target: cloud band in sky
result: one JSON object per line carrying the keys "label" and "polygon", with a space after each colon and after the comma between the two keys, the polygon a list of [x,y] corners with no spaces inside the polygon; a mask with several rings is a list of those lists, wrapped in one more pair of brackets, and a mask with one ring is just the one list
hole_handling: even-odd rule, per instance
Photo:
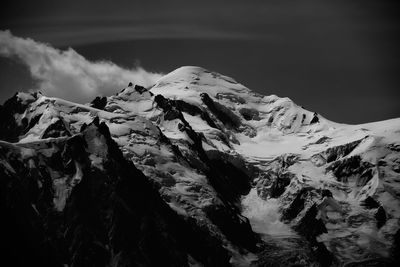
{"label": "cloud band in sky", "polygon": [[54,96],[78,102],[86,102],[91,101],[96,95],[111,95],[123,88],[130,82],[136,83],[146,87],[155,83],[162,75],[149,72],[140,67],[132,69],[126,69],[108,61],[99,61],[93,62],[89,61],[72,49],[62,50],[54,48],[49,45],[37,42],[28,38],[20,38],[15,36],[9,31],[0,31],[0,55],[6,57],[18,58],[28,67],[32,76],[39,82],[38,89],[50,96]]}

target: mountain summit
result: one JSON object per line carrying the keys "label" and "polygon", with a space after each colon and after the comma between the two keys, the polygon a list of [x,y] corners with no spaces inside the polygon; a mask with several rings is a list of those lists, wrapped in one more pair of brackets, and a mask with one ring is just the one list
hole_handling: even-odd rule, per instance
{"label": "mountain summit", "polygon": [[261,266],[336,266],[346,264],[353,266],[388,266],[398,260],[400,239],[400,119],[357,125],[349,125],[332,122],[315,112],[306,110],[289,99],[257,94],[229,77],[198,67],[186,66],[161,77],[151,88],[130,84],[115,95],[97,97],[90,103],[83,105],[37,93],[17,93],[0,107],[0,206],[3,216],[1,228],[3,257],[21,266],[36,264],[43,266]]}

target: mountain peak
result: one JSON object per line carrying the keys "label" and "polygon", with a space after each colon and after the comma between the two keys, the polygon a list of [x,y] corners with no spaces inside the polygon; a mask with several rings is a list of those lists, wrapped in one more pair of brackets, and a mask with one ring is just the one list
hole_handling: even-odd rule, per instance
{"label": "mountain peak", "polygon": [[219,92],[243,93],[247,93],[251,92],[248,88],[238,83],[233,79],[227,76],[214,72],[205,69],[201,67],[193,66],[185,66],[177,69],[167,74],[159,79],[156,84],[152,87],[152,91],[156,91],[158,89],[163,90],[166,86],[173,87],[169,89],[180,90],[191,89],[200,92],[206,92],[213,96]]}
{"label": "mountain peak", "polygon": [[[109,227],[97,229],[102,237],[112,233],[119,243],[115,248],[108,238],[95,239],[87,245],[101,244],[101,254],[107,263],[113,262],[114,249],[118,247],[132,248],[132,243],[149,258],[163,261],[172,257],[159,258],[160,251],[169,251],[171,241],[162,241],[166,234],[183,249],[181,259],[194,263],[187,265],[228,266],[238,260],[246,261],[246,251],[258,253],[258,266],[265,262],[292,257],[293,251],[280,243],[279,237],[292,247],[301,247],[294,255],[306,260],[308,266],[321,259],[331,261],[333,256],[341,262],[365,259],[365,253],[385,258],[400,220],[400,190],[398,184],[400,140],[398,135],[400,119],[362,125],[347,125],[330,122],[317,113],[306,110],[287,98],[257,94],[229,77],[198,67],[186,66],[177,69],[166,75],[150,88],[130,84],[117,94],[107,97],[97,97],[89,104],[83,105],[35,93],[18,93],[0,108],[0,170],[5,174],[16,173],[7,178],[11,184],[24,181],[21,185],[28,204],[35,212],[16,211],[24,215],[35,214],[41,215],[60,213],[56,221],[59,233],[65,233],[69,226],[65,216],[78,212],[83,224],[92,223]],[[55,247],[57,251],[68,248],[80,238],[65,238],[57,233],[62,247]],[[151,228],[149,238],[142,247],[140,234],[148,221],[157,228]],[[256,251],[257,247],[262,248],[264,243],[278,243],[275,253]],[[76,246],[78,255],[99,249]],[[375,199],[374,205],[366,208],[361,207],[365,199]],[[110,210],[123,217],[109,221]],[[97,211],[96,218],[78,211]],[[153,214],[162,219],[161,224],[155,224]],[[154,247],[152,243],[159,241],[167,247]],[[76,203],[88,205],[89,209],[76,207]],[[127,233],[132,233],[127,239],[123,238]],[[175,228],[164,228],[165,224]],[[183,217],[182,224],[176,224]],[[9,211],[15,210],[11,204]],[[318,250],[307,251],[311,247]]]}

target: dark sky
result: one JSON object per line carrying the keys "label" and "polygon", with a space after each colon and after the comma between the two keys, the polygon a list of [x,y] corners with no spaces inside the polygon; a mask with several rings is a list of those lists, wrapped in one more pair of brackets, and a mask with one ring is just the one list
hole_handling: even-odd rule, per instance
{"label": "dark sky", "polygon": [[[360,123],[400,117],[399,97],[400,67],[398,5],[395,1],[362,0],[250,1],[239,0],[223,1],[214,0],[132,1],[56,1],[52,0],[25,1],[16,0],[3,4],[0,13],[0,30],[10,29],[15,36],[29,37],[62,49],[71,47],[89,60],[107,59],[126,67],[131,67],[138,63],[147,70],[167,73],[182,65],[198,65],[232,77],[255,91],[268,95],[288,96],[298,104],[317,112],[334,121],[349,123]],[[10,59],[0,58],[0,102],[11,96],[14,91],[27,89],[34,84],[26,67]]]}

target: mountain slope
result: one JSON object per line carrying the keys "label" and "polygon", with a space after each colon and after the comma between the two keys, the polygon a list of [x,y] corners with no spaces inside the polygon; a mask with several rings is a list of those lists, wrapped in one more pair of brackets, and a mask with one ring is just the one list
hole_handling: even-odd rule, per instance
{"label": "mountain slope", "polygon": [[111,138],[107,126],[95,120],[73,137],[49,139],[43,141],[19,144],[1,143],[1,181],[2,197],[1,206],[4,217],[2,221],[2,247],[3,259],[8,259],[16,266],[36,265],[45,266],[54,266],[66,264],[73,266],[85,266],[89,265],[102,266],[108,265],[117,266],[185,266],[192,262],[199,262],[205,265],[226,265],[229,259],[218,240],[206,234],[205,230],[190,221],[183,220],[164,202],[145,176],[124,158],[116,144]]}
{"label": "mountain slope", "polygon": [[[10,168],[9,152],[23,148],[25,157],[15,156],[15,163],[31,172],[27,159],[42,160],[42,165],[52,169],[57,160],[53,152],[37,147],[57,147],[83,136],[90,136],[86,142],[91,166],[113,181],[119,177],[117,166],[111,173],[103,166],[108,159],[107,147],[115,141],[119,148],[113,145],[113,151],[121,150],[124,160],[134,163],[143,180],[149,181],[158,193],[141,197],[164,207],[156,214],[143,215],[145,219],[144,228],[156,217],[164,217],[166,228],[157,225],[144,233],[167,233],[168,237],[159,244],[177,244],[161,250],[168,251],[161,257],[171,261],[171,265],[200,264],[207,266],[227,264],[239,265],[265,265],[277,263],[324,266],[365,261],[384,264],[393,262],[398,236],[400,209],[399,195],[400,147],[400,119],[360,125],[348,125],[331,122],[315,112],[308,111],[286,98],[259,95],[228,77],[197,67],[182,67],[166,75],[150,88],[131,84],[113,96],[96,98],[91,104],[82,105],[36,93],[18,93],[1,107],[0,139],[7,141],[0,144],[4,154],[2,162],[5,168]],[[38,201],[53,212],[64,214],[83,180],[81,162],[72,160],[67,166],[60,166],[48,172],[48,199]],[[132,264],[158,265],[137,254],[125,257]],[[110,205],[110,195],[115,194],[112,187],[103,192],[102,204]],[[111,252],[104,261],[118,266],[123,264]],[[179,221],[186,232],[182,232],[168,226],[171,221]],[[100,126],[109,129],[103,138],[93,129]],[[144,250],[150,257],[159,251],[150,245]],[[6,181],[18,180],[22,173],[5,176]],[[131,210],[136,214],[143,214],[142,207],[134,206]],[[135,195],[136,185],[126,191],[126,196]],[[25,194],[31,194],[32,188],[22,186]],[[121,226],[116,226],[116,231],[132,231]],[[41,159],[40,153],[45,154],[51,161]],[[294,254],[291,247],[303,247]],[[132,243],[124,241],[124,245],[133,249]],[[187,233],[194,238],[190,241],[184,238]],[[69,175],[68,182],[59,179]],[[98,190],[92,184],[87,190]],[[143,262],[133,262],[142,257]],[[89,152],[92,146],[97,152]]]}

